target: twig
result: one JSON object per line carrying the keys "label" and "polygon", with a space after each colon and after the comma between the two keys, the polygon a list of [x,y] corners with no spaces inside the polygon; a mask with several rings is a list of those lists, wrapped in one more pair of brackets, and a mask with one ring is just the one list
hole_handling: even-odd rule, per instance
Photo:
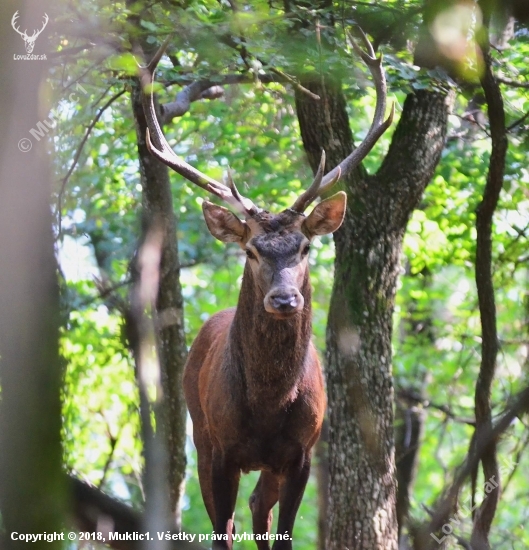
{"label": "twig", "polygon": [[[209,83],[209,86],[222,86],[234,84],[250,84],[255,83],[255,76],[247,73],[238,74],[236,73],[229,73],[225,74],[213,74],[204,80],[204,82]],[[168,80],[157,80],[158,83],[166,87],[176,84],[179,85],[189,85],[197,82],[192,75],[184,74]],[[287,81],[287,79],[278,75],[273,75],[269,73],[258,74],[260,83],[267,84],[275,82],[282,83]]]}
{"label": "twig", "polygon": [[[257,60],[263,66],[268,66],[268,64],[258,57],[251,54],[248,50],[245,44],[245,38],[241,32],[240,42],[235,42],[231,36],[226,36],[220,37],[221,42],[234,49],[239,53],[243,62],[248,70],[251,71],[252,67],[248,59],[251,57]],[[298,90],[308,95],[313,99],[319,101],[321,98],[303,86],[293,77],[285,73],[279,69],[270,67],[270,71],[293,85]],[[239,11],[236,3],[232,0],[228,0],[232,9],[235,13]],[[254,75],[261,81],[263,82],[262,75]]]}
{"label": "twig", "polygon": [[460,417],[455,414],[451,410],[447,405],[439,404],[434,403],[429,401],[425,401],[424,406],[427,408],[433,408],[442,412],[448,417],[458,423],[465,424],[471,426],[475,426],[476,424],[475,420],[470,418],[466,418]]}
{"label": "twig", "polygon": [[465,116],[457,114],[455,116],[461,120],[470,124],[472,124],[478,127],[486,136],[490,138],[491,136],[486,127],[480,124],[474,117],[475,116],[470,116],[470,112],[469,115]]}
{"label": "twig", "polygon": [[[68,83],[63,85],[61,92],[65,93],[73,86],[77,86],[87,74],[89,74],[93,69],[98,68],[101,70],[101,63],[107,58],[107,54],[99,58],[79,75]],[[64,69],[68,66],[65,64]],[[64,84],[64,78],[63,81]]]}
{"label": "twig", "polygon": [[75,55],[85,50],[95,47],[95,44],[91,43],[83,44],[83,45],[57,51],[48,53],[47,56],[50,59],[54,59],[65,56]]}
{"label": "twig", "polygon": [[297,89],[303,93],[307,95],[313,99],[318,101],[321,99],[320,96],[312,92],[308,89],[303,86],[294,78],[280,70],[275,68],[270,68],[270,71],[280,76],[293,85]]}
{"label": "twig", "polygon": [[435,403],[410,390],[403,389],[399,389],[397,393],[399,397],[410,400],[421,405],[425,408],[432,408],[442,412],[451,419],[459,423],[463,423],[468,425],[475,426],[475,420],[470,418],[463,418],[458,416],[452,411],[448,405]]}
{"label": "twig", "polygon": [[528,112],[524,114],[525,115],[507,127],[507,131],[509,131],[513,130],[517,126],[523,123],[529,116],[529,110]]}
{"label": "twig", "polygon": [[522,82],[516,81],[502,77],[496,77],[497,82],[513,87],[524,88],[529,88],[529,82]]}
{"label": "twig", "polygon": [[388,11],[400,15],[402,14],[401,7],[397,8],[386,4],[374,4],[370,2],[355,1],[350,3],[353,5],[364,6],[371,8],[378,9],[382,11]]}
{"label": "twig", "polygon": [[507,257],[508,259],[507,253],[510,249],[518,243],[521,239],[525,239],[527,236],[527,232],[529,229],[529,223],[522,229],[514,225],[510,226],[516,231],[517,234],[505,247],[503,251],[498,256],[498,262],[502,264]]}
{"label": "twig", "polygon": [[58,211],[58,235],[60,238],[62,231],[62,200],[63,194],[69,179],[75,168],[78,162],[83,149],[91,132],[107,108],[122,95],[125,93],[126,89],[124,89],[115,94],[101,107],[92,121],[87,128],[83,137],[77,149],[72,162],[66,174],[62,179],[61,188],[58,195],[57,207]]}
{"label": "twig", "polygon": [[496,441],[509,427],[515,418],[529,411],[529,385],[515,397],[513,405],[507,409],[493,427],[483,431],[476,440],[475,453],[469,454],[457,469],[454,480],[443,492],[434,508],[431,521],[420,529],[417,534],[415,549],[425,550],[434,547],[430,533],[437,533],[448,520],[452,511],[461,488],[466,479],[479,463],[483,454],[487,451],[491,441]]}
{"label": "twig", "polygon": [[529,431],[526,431],[525,439],[522,442],[520,446],[516,452],[513,460],[514,466],[508,477],[505,481],[503,485],[503,491],[507,491],[506,490],[514,476],[517,470],[517,467],[519,463],[521,456],[525,450],[529,445]]}
{"label": "twig", "polygon": [[[114,284],[110,286],[103,282],[98,279],[95,279],[94,282],[98,291],[98,295],[88,298],[80,303],[78,309],[88,306],[95,302],[97,300],[103,300],[111,294],[117,290],[131,284],[132,280],[129,278],[125,280]],[[119,304],[118,310],[122,310],[123,304]]]}
{"label": "twig", "polygon": [[114,83],[111,83],[92,103],[90,107],[93,108],[100,104],[100,103],[107,95],[114,85]]}
{"label": "twig", "polygon": [[123,424],[119,427],[118,432],[115,436],[111,432],[109,424],[102,410],[100,413],[104,420],[106,425],[106,429],[110,444],[110,451],[105,462],[103,470],[102,476],[98,484],[98,488],[101,489],[106,479],[107,474],[114,457],[115,450],[121,434],[123,428]]}

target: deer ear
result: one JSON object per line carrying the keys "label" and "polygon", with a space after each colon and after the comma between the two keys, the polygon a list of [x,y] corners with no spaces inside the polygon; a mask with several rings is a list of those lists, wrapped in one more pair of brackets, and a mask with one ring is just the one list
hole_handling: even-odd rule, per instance
{"label": "deer ear", "polygon": [[246,223],[242,221],[230,211],[225,208],[206,201],[202,204],[203,213],[207,226],[210,232],[214,237],[223,242],[236,242],[240,243],[245,242],[248,228]]}
{"label": "deer ear", "polygon": [[309,238],[319,235],[323,235],[332,233],[340,227],[344,218],[347,200],[346,193],[341,191],[329,198],[324,200],[317,205],[303,223],[302,230]]}

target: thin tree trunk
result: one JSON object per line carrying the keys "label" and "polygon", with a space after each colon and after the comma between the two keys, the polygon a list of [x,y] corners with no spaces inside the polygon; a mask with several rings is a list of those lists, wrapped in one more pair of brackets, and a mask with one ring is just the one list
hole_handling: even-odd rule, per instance
{"label": "thin tree trunk", "polygon": [[[379,171],[373,176],[367,176],[361,168],[344,183],[349,199],[345,223],[335,235],[336,252],[335,277],[327,331],[327,380],[330,427],[329,455],[330,463],[330,481],[327,550],[360,549],[395,550],[397,546],[396,491],[393,430],[393,390],[391,366],[392,319],[402,241],[409,215],[417,205],[439,159],[444,143],[448,108],[445,94],[422,91],[408,96],[388,153]],[[316,167],[323,147],[328,153],[330,170],[351,150],[352,143],[344,99],[339,84],[322,88],[320,81],[305,79],[302,84],[324,99],[319,104],[299,92],[296,98],[298,116],[303,140],[312,168]]]}
{"label": "thin tree trunk", "polygon": [[[493,73],[488,35],[483,45],[484,71],[481,81],[487,105],[492,147],[487,176],[487,181],[482,200],[476,211],[476,246],[475,275],[482,333],[481,363],[475,391],[475,405],[476,429],[471,446],[471,452],[476,453],[477,443],[492,427],[491,389],[495,373],[497,356],[499,348],[496,320],[495,294],[492,276],[493,265],[492,258],[492,228],[493,218],[503,185],[506,158],[508,143],[502,94]],[[490,550],[490,544],[488,539],[491,526],[500,497],[501,486],[485,495],[475,515],[470,543],[477,550]],[[500,475],[497,457],[496,441],[493,440],[481,459],[485,483],[493,481],[500,485]]]}
{"label": "thin tree trunk", "polygon": [[[419,453],[426,415],[421,405],[424,401],[424,392],[426,385],[426,376],[412,373],[409,378],[399,380],[400,385],[396,384],[395,415],[395,438],[397,481],[397,516],[399,535],[399,546],[407,549],[410,530],[413,537],[413,526],[408,526],[408,519],[410,504],[410,500],[415,480],[419,458]],[[409,339],[409,344],[419,348],[422,352],[418,359],[427,359],[435,342],[435,336],[432,303],[422,304],[414,298],[410,296],[403,310],[405,317],[401,319],[400,329],[397,337],[403,347]],[[424,268],[421,272],[415,275],[420,288],[427,293],[431,290],[432,276],[428,268]],[[414,277],[408,264],[405,272],[408,277]],[[404,532],[407,527],[408,533]]]}
{"label": "thin tree trunk", "polygon": [[322,430],[318,441],[315,448],[316,468],[316,475],[318,491],[318,550],[325,550],[327,527],[328,503],[329,479],[329,455],[328,451],[329,429],[329,423],[328,418],[325,418],[322,426]]}
{"label": "thin tree trunk", "polygon": [[403,395],[396,402],[395,415],[396,413],[395,434],[396,460],[397,483],[398,487],[396,507],[399,545],[403,545],[403,540],[408,538],[402,533],[407,524],[410,505],[410,498],[416,475],[421,440],[425,417],[424,410],[418,406],[417,401]]}
{"label": "thin tree trunk", "polygon": [[132,93],[132,107],[137,133],[141,180],[143,192],[143,227],[149,227],[154,222],[163,225],[164,238],[160,270],[160,287],[157,303],[159,355],[165,404],[165,418],[156,420],[163,422],[167,438],[170,503],[177,527],[180,528],[181,520],[180,501],[184,488],[186,461],[185,449],[186,429],[186,411],[182,385],[183,369],[187,355],[185,340],[183,312],[183,300],[180,281],[180,273],[176,232],[176,220],[173,208],[168,169],[148,153],[145,138],[147,128],[142,103],[140,84],[135,82]]}

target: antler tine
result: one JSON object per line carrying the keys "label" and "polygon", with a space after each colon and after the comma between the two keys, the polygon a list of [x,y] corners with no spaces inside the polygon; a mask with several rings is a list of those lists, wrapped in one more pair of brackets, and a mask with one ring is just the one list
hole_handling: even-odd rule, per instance
{"label": "antler tine", "polygon": [[[225,201],[245,217],[255,215],[259,210],[250,200],[241,196],[233,184],[229,187],[204,174],[176,155],[165,138],[157,117],[154,104],[154,92],[153,87],[155,70],[170,40],[169,36],[156,53],[148,65],[140,68],[140,75],[143,91],[143,106],[147,122],[146,141],[147,147],[152,155],[170,168],[201,188],[215,195]],[[150,94],[146,94],[144,89],[150,86]],[[154,144],[151,140],[151,133],[153,138]],[[230,174],[229,179],[233,180]]]}
{"label": "antler tine", "polygon": [[[231,194],[231,198],[238,204],[243,205],[245,214],[254,215],[262,210],[255,206],[251,200],[241,195],[238,190],[234,182],[231,170],[228,166],[227,174],[228,184]],[[231,200],[226,201],[231,204]]]}
{"label": "antler tine", "polygon": [[49,18],[47,14],[44,14],[43,19],[43,25],[41,29],[39,30],[34,30],[33,34],[31,38],[34,39],[36,39],[43,31],[46,27],[49,20]]}
{"label": "antler tine", "polygon": [[325,150],[322,150],[321,160],[315,177],[310,187],[298,197],[291,209],[297,212],[303,213],[307,206],[317,198],[321,182],[323,178],[325,168],[326,158]]}
{"label": "antler tine", "polygon": [[12,27],[15,31],[23,37],[27,33],[23,33],[19,30],[18,26],[18,24],[16,28],[15,26],[17,23],[17,20],[19,16],[19,11],[17,10],[13,16],[11,21]]}
{"label": "antler tine", "polygon": [[386,106],[387,86],[384,71],[382,67],[382,56],[376,57],[373,48],[366,35],[360,30],[361,36],[368,52],[361,49],[351,35],[347,33],[348,38],[351,43],[353,48],[361,57],[368,67],[372,75],[375,85],[377,99],[374,117],[368,133],[360,145],[336,167],[323,177],[322,185],[322,190],[320,193],[325,191],[341,177],[350,174],[360,163],[370,151],[378,140],[389,127],[393,121],[395,110],[395,105],[393,101],[389,116],[384,120]]}
{"label": "antler tine", "polygon": [[159,62],[163,56],[164,53],[172,38],[172,35],[169,35],[164,41],[160,47],[154,55],[146,67],[146,69],[151,79],[152,79]]}
{"label": "antler tine", "polygon": [[378,61],[376,57],[375,52],[372,45],[367,36],[360,27],[356,27],[367,51],[367,53],[362,50],[354,39],[350,32],[346,30],[346,34],[348,39],[355,50],[362,58],[365,62],[369,64],[369,62]]}

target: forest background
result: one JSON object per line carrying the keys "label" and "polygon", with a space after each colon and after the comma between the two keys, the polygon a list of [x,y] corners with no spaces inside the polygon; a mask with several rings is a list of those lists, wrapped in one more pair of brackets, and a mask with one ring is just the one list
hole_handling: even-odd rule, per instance
{"label": "forest background", "polygon": [[[529,351],[528,233],[529,229],[529,71],[528,2],[414,1],[361,2],[263,1],[52,2],[40,1],[2,4],[2,120],[7,121],[2,139],[0,314],[2,475],[0,501],[4,533],[51,531],[67,524],[94,531],[101,517],[112,518],[113,529],[150,524],[159,494],[165,495],[156,526],[196,533],[212,533],[198,487],[195,456],[179,383],[187,351],[202,323],[213,313],[236,304],[244,259],[239,248],[218,243],[207,232],[200,207],[207,195],[153,162],[147,152],[137,67],[141,51],[147,59],[169,35],[173,37],[158,71],[156,90],[166,134],[175,151],[204,172],[221,180],[229,166],[245,195],[273,212],[288,207],[310,182],[323,147],[331,169],[367,134],[377,100],[371,76],[346,37],[360,25],[382,59],[388,83],[388,102],[395,104],[396,120],[355,173],[341,183],[350,198],[345,226],[336,234],[316,241],[310,254],[315,341],[325,366],[330,412],[324,440],[318,444],[312,474],[297,519],[294,541],[296,549],[329,548],[526,548],[529,488],[527,367]],[[156,320],[139,337],[156,345],[161,374],[143,385],[138,373],[136,297],[139,278],[136,258],[153,220],[163,220],[159,294],[141,319]],[[47,54],[43,62],[13,59],[25,46],[14,27],[41,29],[45,12],[50,18],[35,43],[35,54]],[[251,532],[251,517],[246,503],[257,477],[243,476],[236,512],[237,532]],[[151,461],[160,440],[166,452],[161,483]],[[501,479],[501,491],[488,483]]]}

